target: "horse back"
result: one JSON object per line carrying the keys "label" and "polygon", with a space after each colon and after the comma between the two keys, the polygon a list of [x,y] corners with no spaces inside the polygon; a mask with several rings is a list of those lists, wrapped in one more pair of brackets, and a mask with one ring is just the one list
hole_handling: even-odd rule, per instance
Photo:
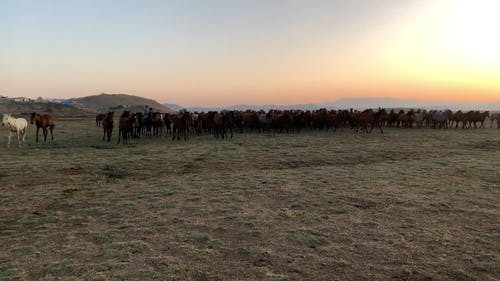
{"label": "horse back", "polygon": [[45,116],[44,114],[45,121],[48,126],[54,126],[54,121],[52,117],[53,116],[51,116],[47,114]]}
{"label": "horse back", "polygon": [[41,128],[51,127],[55,126],[52,116],[45,114],[46,115],[41,115],[39,120],[36,121],[37,128],[38,127],[43,127]]}
{"label": "horse back", "polygon": [[22,118],[15,118],[14,121],[14,126],[16,127],[11,127],[11,131],[23,131],[27,129],[28,125],[28,123],[26,119]]}

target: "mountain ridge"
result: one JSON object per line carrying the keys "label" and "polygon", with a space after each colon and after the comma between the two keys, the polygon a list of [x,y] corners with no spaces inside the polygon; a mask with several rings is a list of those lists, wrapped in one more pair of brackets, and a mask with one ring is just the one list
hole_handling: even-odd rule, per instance
{"label": "mountain ridge", "polygon": [[285,109],[294,109],[313,110],[322,108],[331,109],[357,109],[376,108],[380,107],[385,108],[410,108],[433,109],[440,110],[444,109],[461,110],[492,110],[496,111],[500,110],[500,101],[494,102],[461,102],[439,101],[433,101],[413,99],[402,99],[382,97],[376,98],[343,98],[339,99],[334,102],[312,103],[299,104],[279,105],[274,104],[254,105],[241,104],[226,106],[216,106],[210,107],[190,106],[184,107],[180,105],[168,103],[168,107],[179,109],[185,108],[191,111],[205,111],[236,110],[245,110],[250,109],[254,110]]}

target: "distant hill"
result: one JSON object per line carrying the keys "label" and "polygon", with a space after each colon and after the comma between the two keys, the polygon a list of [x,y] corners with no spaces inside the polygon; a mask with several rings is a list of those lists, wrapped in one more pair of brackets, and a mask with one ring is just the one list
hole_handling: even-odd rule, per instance
{"label": "distant hill", "polygon": [[381,98],[345,98],[332,102],[303,104],[281,105],[238,105],[215,107],[184,107],[180,105],[172,104],[167,104],[172,108],[185,108],[191,111],[205,112],[209,111],[232,110],[244,110],[251,109],[255,110],[284,109],[292,109],[313,110],[322,108],[331,109],[357,109],[376,108],[380,107],[385,108],[414,108],[431,109],[472,110],[491,110],[495,111],[500,110],[500,102],[487,102],[483,103],[473,102],[460,102],[438,101],[432,101],[409,99]]}
{"label": "distant hill", "polygon": [[166,112],[173,112],[175,111],[161,104],[154,100],[132,95],[120,94],[106,94],[104,93],[102,94],[71,99],[72,102],[77,106],[83,109],[94,112],[104,112],[110,109],[114,109],[119,111],[123,109],[131,110],[135,112],[138,111],[144,111],[145,105],[152,108],[157,111]]}
{"label": "distant hill", "polygon": [[336,101],[335,105],[340,108],[352,108],[356,109],[375,108],[381,107],[386,108],[411,108],[434,109],[468,110],[500,110],[500,102],[461,102],[439,101],[434,101],[411,99],[381,98],[344,98]]}
{"label": "distant hill", "polygon": [[15,102],[10,99],[2,99],[0,102],[0,113],[6,113],[13,114],[19,117],[29,118],[29,115],[33,112],[48,114],[55,116],[72,116],[76,117],[87,116],[93,115],[89,112],[81,109],[71,105],[64,105],[59,103],[45,102],[41,103],[31,102]]}
{"label": "distant hill", "polygon": [[173,110],[178,111],[182,109],[183,109],[183,107],[179,105],[175,104],[172,104],[167,103],[163,104],[163,105]]}

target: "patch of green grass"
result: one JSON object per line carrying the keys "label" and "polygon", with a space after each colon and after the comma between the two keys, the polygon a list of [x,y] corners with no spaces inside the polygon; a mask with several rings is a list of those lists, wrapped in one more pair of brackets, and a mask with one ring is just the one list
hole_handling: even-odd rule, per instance
{"label": "patch of green grass", "polygon": [[311,230],[301,229],[299,230],[291,231],[286,234],[286,239],[291,241],[293,245],[294,244],[300,246],[305,246],[311,248],[315,248],[327,245],[330,243],[329,239],[322,234]]}

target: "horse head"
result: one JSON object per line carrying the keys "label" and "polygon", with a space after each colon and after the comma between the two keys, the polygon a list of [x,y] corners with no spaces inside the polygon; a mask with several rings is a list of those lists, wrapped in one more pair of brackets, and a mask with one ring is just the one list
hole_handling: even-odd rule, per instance
{"label": "horse head", "polygon": [[381,108],[379,108],[379,110],[377,112],[378,115],[383,117],[387,115],[387,113],[385,109]]}
{"label": "horse head", "polygon": [[9,114],[5,113],[4,112],[2,119],[2,126],[4,126],[8,124],[8,119],[10,116]]}
{"label": "horse head", "polygon": [[30,123],[33,124],[34,124],[35,121],[37,121],[39,115],[35,112],[31,113],[31,119]]}

